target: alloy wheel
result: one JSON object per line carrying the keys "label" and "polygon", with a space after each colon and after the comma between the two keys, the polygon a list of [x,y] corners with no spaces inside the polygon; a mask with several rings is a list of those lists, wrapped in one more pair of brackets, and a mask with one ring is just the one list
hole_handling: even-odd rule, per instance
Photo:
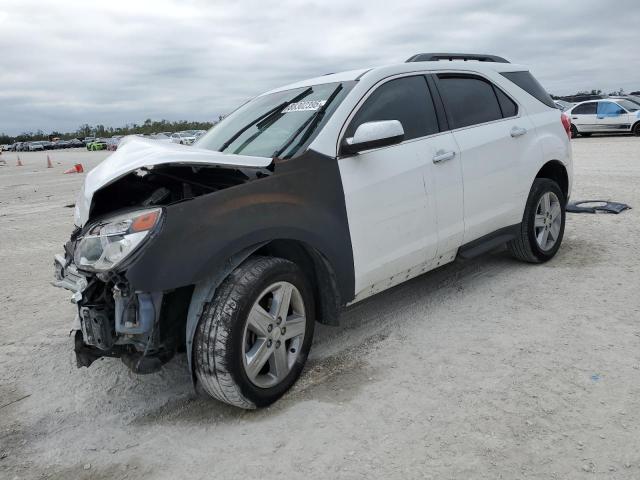
{"label": "alloy wheel", "polygon": [[562,214],[560,201],[554,192],[546,192],[540,199],[537,205],[534,223],[534,234],[538,245],[542,250],[547,251],[553,248],[559,237],[562,224]]}
{"label": "alloy wheel", "polygon": [[250,310],[244,330],[242,346],[243,366],[248,379],[255,385],[262,388],[270,388],[280,383],[288,375],[298,356],[304,340],[306,325],[305,306],[302,296],[297,288],[289,282],[281,281],[271,285],[262,292]]}

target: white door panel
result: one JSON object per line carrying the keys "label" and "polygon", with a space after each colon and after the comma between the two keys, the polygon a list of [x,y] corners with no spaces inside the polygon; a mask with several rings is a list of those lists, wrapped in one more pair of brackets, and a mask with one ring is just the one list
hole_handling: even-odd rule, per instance
{"label": "white door panel", "polygon": [[595,114],[572,114],[571,119],[572,123],[576,126],[579,132],[589,133],[598,131],[597,118]]}
{"label": "white door panel", "polygon": [[357,293],[369,286],[435,257],[437,245],[436,215],[432,197],[426,195],[424,170],[427,162],[431,162],[431,155],[423,140],[416,140],[398,145],[366,152],[339,160],[353,250]]}
{"label": "white door panel", "polygon": [[[434,152],[431,162],[427,162],[426,175],[426,186],[428,199],[435,207],[438,236],[438,242],[437,255],[456,249],[463,243],[464,227],[464,213],[462,175],[461,157],[459,148],[451,132],[447,132],[431,139],[431,147],[429,151]],[[433,160],[436,155],[444,156],[445,160]],[[453,153],[453,158],[448,158],[448,153]]]}
{"label": "white door panel", "polygon": [[571,123],[576,126],[577,130],[582,133],[592,133],[598,131],[597,118],[597,101],[590,101],[578,105],[571,109],[570,118],[571,116]]}
{"label": "white door panel", "polygon": [[[460,149],[464,187],[464,213],[465,225],[464,244],[501,228],[518,223],[522,220],[521,199],[523,192],[529,188],[525,181],[518,175],[520,162],[536,162],[540,154],[539,146],[535,144],[535,128],[527,116],[506,119],[455,131],[454,136]],[[516,133],[526,129],[524,134],[513,137],[511,133],[514,128]]]}

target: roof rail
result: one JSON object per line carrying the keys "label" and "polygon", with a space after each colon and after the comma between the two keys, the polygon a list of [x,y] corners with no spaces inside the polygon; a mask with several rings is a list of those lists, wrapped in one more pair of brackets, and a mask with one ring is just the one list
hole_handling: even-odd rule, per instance
{"label": "roof rail", "polygon": [[483,62],[510,63],[509,61],[501,57],[495,55],[477,54],[455,53],[420,53],[413,56],[406,60],[406,63],[413,62],[434,61],[449,60],[447,61],[460,60],[466,61],[473,60]]}

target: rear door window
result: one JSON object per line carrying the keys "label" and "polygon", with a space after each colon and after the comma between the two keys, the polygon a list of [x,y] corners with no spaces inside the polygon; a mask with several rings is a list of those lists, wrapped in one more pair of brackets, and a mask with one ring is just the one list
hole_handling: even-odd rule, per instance
{"label": "rear door window", "polygon": [[426,136],[439,132],[438,124],[435,109],[426,80],[423,76],[411,76],[400,78],[386,82],[379,87],[369,96],[355,115],[345,133],[345,137],[352,137],[358,126],[366,122],[386,120],[397,120],[401,122],[405,133],[404,140]]}
{"label": "rear door window", "polygon": [[446,109],[451,129],[455,129],[502,119],[502,111],[492,84],[485,80],[474,76],[438,74],[438,88]]}
{"label": "rear door window", "polygon": [[596,113],[597,102],[589,102],[576,106],[571,112],[572,114],[581,115],[588,115],[590,114],[595,115]]}

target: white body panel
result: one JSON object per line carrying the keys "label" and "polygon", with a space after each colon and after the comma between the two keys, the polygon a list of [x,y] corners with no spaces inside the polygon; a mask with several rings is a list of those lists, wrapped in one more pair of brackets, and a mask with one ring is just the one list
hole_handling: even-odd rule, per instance
{"label": "white body panel", "polygon": [[[519,163],[537,164],[541,155],[531,120],[524,115],[457,130],[453,134],[461,151],[461,155],[464,187],[464,211],[465,231],[463,244],[504,227],[519,223],[522,219],[522,197],[527,195],[530,187],[529,180],[525,183],[519,173]],[[511,137],[512,129],[523,129],[527,131],[523,136]]]}
{"label": "white body panel", "polygon": [[[407,73],[465,72],[482,75],[508,93],[519,105],[518,116],[429,137],[339,160],[354,255],[355,289],[357,301],[453,260],[459,247],[501,228],[520,223],[530,188],[537,173],[546,163],[553,160],[561,162],[567,168],[570,193],[572,173],[570,142],[560,120],[560,111],[548,107],[499,74],[503,71],[527,71],[526,67],[510,64],[470,62],[420,62],[352,72],[339,78],[326,77],[326,82],[359,80],[309,147],[330,156],[337,156],[344,128],[364,96],[383,80]],[[456,156],[452,160],[436,165],[429,159],[439,149],[456,150]],[[296,88],[325,82],[325,76],[297,83]],[[526,135],[512,137],[510,130],[515,127],[525,129]],[[418,198],[420,180],[424,181],[424,201]],[[403,155],[397,156],[391,152],[395,149]]]}
{"label": "white body panel", "polygon": [[[356,294],[367,287],[435,257],[437,245],[437,235],[435,211],[432,198],[427,196],[425,190],[425,172],[429,147],[419,140],[374,150],[340,160],[339,164],[344,190],[356,272]],[[394,162],[393,158],[402,159]]]}
{"label": "white body panel", "polygon": [[444,133],[407,141],[397,145],[373,150],[339,160],[352,243],[356,276],[355,293],[360,296],[373,286],[379,284],[392,285],[406,279],[409,271],[432,263],[437,256],[458,246],[463,234],[462,203],[462,182],[460,164],[456,158],[435,165],[432,160],[438,151],[457,151],[451,132]]}

